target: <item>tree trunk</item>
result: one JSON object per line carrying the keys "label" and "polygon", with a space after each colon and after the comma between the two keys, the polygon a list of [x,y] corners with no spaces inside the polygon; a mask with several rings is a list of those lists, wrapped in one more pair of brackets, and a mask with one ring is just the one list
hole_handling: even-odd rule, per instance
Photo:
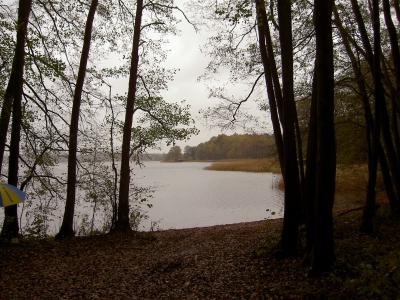
{"label": "tree trunk", "polygon": [[[8,178],[8,183],[17,187],[18,181],[18,177],[20,134],[22,115],[21,107],[22,105],[23,81],[23,73],[25,57],[25,44],[27,32],[27,26],[32,4],[32,0],[20,0],[19,5],[18,13],[17,42],[13,62],[13,67],[6,93],[3,105],[1,119],[1,150],[1,159],[3,159],[6,138],[10,114],[10,108],[12,105],[13,116],[12,121],[10,147]],[[17,205],[13,205],[5,208],[5,215],[1,235],[7,238],[18,237],[19,229],[17,209]]]}
{"label": "tree trunk", "polygon": [[[297,111],[296,110],[295,117],[295,135],[296,143],[297,147],[298,157],[299,179],[300,190],[302,202],[302,208],[303,208],[304,204],[303,192],[304,188],[305,175],[304,166],[303,155],[302,142],[300,129],[298,117],[297,115]],[[302,217],[301,219],[303,220],[305,216],[305,213],[303,209],[302,209]]]}
{"label": "tree trunk", "polygon": [[358,0],[351,0],[353,11],[359,30],[362,40],[366,56],[367,61],[373,73],[374,64],[373,59],[373,54],[371,45],[369,41],[368,35],[362,17],[358,3]]}
{"label": "tree trunk", "polygon": [[19,3],[18,15],[17,38],[11,72],[9,80],[2,105],[0,120],[0,174],[1,174],[7,136],[7,135],[14,98],[19,98],[18,94],[20,93],[22,98],[23,75],[25,51],[25,45],[29,16],[31,9],[32,0],[20,0]]}
{"label": "tree trunk", "polygon": [[[351,61],[356,81],[364,108],[364,114],[366,122],[366,136],[368,148],[368,165],[372,165],[372,134],[374,126],[374,121],[363,77],[357,60],[349,45],[347,33],[344,29],[340,20],[340,16],[334,6],[335,19],[335,23],[339,30],[347,53]],[[397,211],[398,199],[393,189],[393,185],[389,171],[389,167],[387,163],[384,151],[379,141],[378,140],[379,157],[385,188],[388,199],[393,212]],[[367,191],[368,189],[375,190],[375,183],[373,180],[368,182]]]}
{"label": "tree trunk", "polygon": [[[397,93],[391,83],[385,62],[382,58],[383,73],[385,74],[384,79],[386,79],[386,84],[388,87],[390,94],[392,106],[392,113],[393,119],[391,123],[386,102],[385,96],[383,90],[383,85],[380,81],[381,89],[382,89],[381,96],[381,122],[384,145],[389,164],[389,168],[392,175],[393,181],[393,185],[396,192],[396,196],[399,200],[400,196],[400,162],[398,158],[400,154],[396,150],[400,142],[399,139],[397,124],[397,115],[396,108],[397,104],[396,99],[398,98]],[[380,52],[381,57],[383,58],[382,52]],[[389,124],[392,123],[392,126]]]}
{"label": "tree trunk", "polygon": [[333,0],[314,0],[314,14],[316,37],[316,71],[317,77],[316,90],[317,94],[316,98],[317,104],[317,140],[316,183],[315,206],[315,236],[312,254],[312,268],[309,275],[318,276],[330,269],[333,264],[335,259],[333,237],[333,221],[332,210],[334,201],[335,189],[336,161],[336,153],[334,123],[334,80],[332,27],[331,20],[333,5]]}
{"label": "tree trunk", "polygon": [[75,192],[76,188],[76,170],[77,148],[77,143],[78,129],[80,110],[81,100],[84,82],[89,54],[91,41],[93,22],[98,3],[98,0],[92,0],[86,23],[85,32],[81,56],[77,80],[75,88],[74,95],[71,117],[69,140],[69,150],[67,176],[67,195],[63,219],[62,225],[56,237],[58,239],[69,237],[73,237],[75,234],[73,228],[73,221],[76,196]]}
{"label": "tree trunk", "polygon": [[394,138],[395,144],[395,148],[397,155],[397,159],[400,165],[400,137],[398,119],[399,115],[399,105],[398,107],[396,100],[393,98],[397,98],[397,95],[394,95],[396,96],[392,98],[392,130]]}
{"label": "tree trunk", "polygon": [[[390,169],[386,159],[386,157],[381,145],[379,143],[379,160],[381,167],[386,193],[391,209],[391,214],[395,214],[399,213],[400,203],[399,199],[400,195],[396,195],[396,194],[393,188],[395,186],[392,181],[390,173]],[[400,162],[400,140],[397,121],[397,104],[396,100],[397,96],[397,93],[390,80],[390,78],[387,64],[384,62],[382,65],[382,70],[383,68],[385,82],[390,92],[391,103],[392,117],[391,128],[395,145],[394,145],[396,156],[397,161]]]}
{"label": "tree trunk", "polygon": [[396,29],[392,21],[390,9],[389,0],[383,0],[383,9],[385,20],[386,25],[389,35],[394,68],[395,72],[396,82],[397,97],[396,98],[398,107],[400,105],[400,97],[399,99],[400,93],[400,54]]}
{"label": "tree trunk", "polygon": [[373,73],[375,89],[375,119],[372,137],[372,156],[368,165],[369,173],[366,203],[363,213],[361,228],[362,231],[370,235],[373,231],[373,220],[375,213],[375,192],[377,169],[379,150],[380,131],[381,123],[381,112],[383,108],[381,103],[383,100],[383,89],[380,78],[380,35],[379,12],[378,0],[372,0],[373,10],[373,17],[374,43],[374,53],[373,60],[374,64]]}
{"label": "tree trunk", "polygon": [[392,215],[397,215],[400,211],[400,204],[399,200],[396,195],[394,190],[392,180],[390,174],[389,168],[383,148],[380,142],[378,146],[378,150],[379,162],[381,167],[382,175],[384,183],[386,195],[387,196]]}
{"label": "tree trunk", "polygon": [[[273,84],[271,68],[271,61],[268,54],[267,55],[265,40],[266,40],[265,23],[268,21],[262,17],[267,15],[265,13],[265,8],[264,4],[262,0],[256,0],[256,7],[259,17],[258,21],[259,43],[260,52],[262,60],[267,91],[269,102],[271,116],[272,126],[273,124],[275,142],[277,149],[280,166],[283,175],[284,173],[284,153],[283,142],[279,118],[277,109],[276,96],[276,91],[274,94],[274,88],[277,88]],[[261,12],[264,11],[264,14]]]}
{"label": "tree trunk", "polygon": [[121,166],[120,187],[119,193],[118,216],[116,223],[113,230],[126,231],[130,231],[129,212],[129,196],[130,174],[130,168],[129,164],[130,156],[131,130],[133,119],[136,89],[139,57],[139,46],[142,14],[143,8],[143,0],[138,0],[137,5],[134,29],[133,44],[132,50],[129,83],[126,108],[125,121],[123,131]]}
{"label": "tree trunk", "polygon": [[[279,116],[282,117],[282,103],[283,101],[282,96],[282,92],[280,84],[279,77],[275,60],[275,57],[273,49],[273,45],[269,27],[268,19],[263,1],[261,4],[261,8],[260,12],[263,22],[262,21],[265,36],[267,49],[269,66],[270,66],[272,79],[275,91],[275,95],[278,112]],[[284,120],[280,119],[281,123]]]}
{"label": "tree trunk", "polygon": [[400,197],[400,172],[399,163],[397,159],[397,155],[394,147],[389,122],[390,122],[385,97],[383,92],[383,88],[381,82],[379,82],[381,91],[378,91],[381,93],[380,97],[381,97],[380,101],[381,109],[381,128],[382,132],[381,132],[383,139],[383,144],[388,161],[390,170],[392,175],[394,186],[397,196]]}
{"label": "tree trunk", "polygon": [[292,28],[291,21],[291,0],[278,0],[279,34],[281,47],[283,98],[282,108],[283,116],[283,130],[284,152],[284,174],[285,190],[284,221],[280,244],[281,250],[284,255],[290,255],[295,252],[298,241],[298,229],[301,213],[301,198],[298,166],[297,161],[295,135],[295,116],[296,112],[293,88],[294,83],[293,76]]}
{"label": "tree trunk", "polygon": [[306,233],[306,244],[305,255],[303,261],[303,265],[306,266],[310,265],[312,260],[312,251],[315,235],[315,199],[316,177],[316,168],[317,146],[317,119],[316,84],[317,80],[315,70],[314,75],[312,89],[312,94],[309,125],[308,128],[308,139],[306,161],[306,166],[305,179],[303,193],[303,201],[305,217]]}

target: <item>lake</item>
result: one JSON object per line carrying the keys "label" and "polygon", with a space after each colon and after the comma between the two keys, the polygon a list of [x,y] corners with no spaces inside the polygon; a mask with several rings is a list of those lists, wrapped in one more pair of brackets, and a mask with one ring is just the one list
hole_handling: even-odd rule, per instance
{"label": "lake", "polygon": [[[169,163],[150,162],[145,162],[145,166],[141,170],[135,165],[133,180],[142,186],[157,185],[158,187],[151,202],[153,206],[147,213],[152,221],[160,221],[159,229],[182,228],[187,228],[255,221],[271,218],[278,218],[283,217],[283,192],[276,187],[281,179],[280,175],[269,173],[256,173],[225,171],[212,171],[203,169],[211,163],[195,162]],[[150,220],[144,223],[145,229],[150,229]],[[276,213],[271,216],[271,211]]]}
{"label": "lake", "polygon": [[[245,222],[257,221],[269,218],[278,218],[283,217],[283,192],[276,187],[281,179],[280,175],[269,173],[256,173],[225,171],[217,171],[203,170],[211,163],[198,162],[164,163],[152,161],[146,161],[142,169],[133,164],[133,171],[132,182],[142,187],[151,186],[156,186],[156,190],[149,202],[154,206],[149,209],[144,205],[145,211],[149,218],[140,224],[139,230],[150,230],[153,221],[158,222],[154,229],[173,229],[200,227]],[[61,225],[64,204],[60,203],[53,217],[49,220],[47,233],[56,235]],[[91,217],[91,208],[81,202],[75,209],[76,216],[75,221],[76,227],[80,225],[82,215],[88,212]],[[66,176],[67,163],[63,162],[54,167],[55,174]],[[3,210],[0,210],[0,221],[2,224],[4,216]],[[97,227],[101,228],[99,216],[95,222]],[[22,227],[26,225],[25,216],[21,220]],[[20,204],[19,212],[23,211]]]}

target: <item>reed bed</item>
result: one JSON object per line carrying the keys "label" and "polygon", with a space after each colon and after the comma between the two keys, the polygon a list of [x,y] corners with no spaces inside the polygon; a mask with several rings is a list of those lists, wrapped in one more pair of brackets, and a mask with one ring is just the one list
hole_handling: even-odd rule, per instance
{"label": "reed bed", "polygon": [[[337,165],[336,176],[336,187],[334,211],[341,212],[357,207],[362,207],[365,203],[365,199],[368,176],[368,167],[364,164],[359,165]],[[245,160],[240,160],[218,161],[205,168],[206,170],[227,171],[261,172],[281,173],[278,159],[249,159]],[[382,177],[378,173],[376,203],[382,204],[387,203],[386,195],[384,189]],[[278,184],[277,188],[283,190],[285,186],[282,179]]]}
{"label": "reed bed", "polygon": [[[335,211],[339,213],[357,207],[361,207],[365,205],[365,199],[368,177],[368,169],[366,164],[356,165],[342,165],[338,164],[336,171],[336,186],[334,212]],[[205,168],[206,170],[227,171],[261,172],[281,173],[279,162],[275,157],[271,159],[258,159],[236,160],[229,160],[215,162]],[[376,200],[378,204],[387,204],[387,199],[384,188],[382,177],[380,173],[378,173],[377,184],[376,191],[377,189]],[[284,183],[281,179],[276,187],[284,191]]]}
{"label": "reed bed", "polygon": [[248,159],[246,160],[222,161],[212,163],[211,165],[205,168],[206,170],[227,171],[233,171],[254,172],[262,172],[264,173],[269,172],[276,173],[280,173],[280,168],[279,163],[277,159]]}

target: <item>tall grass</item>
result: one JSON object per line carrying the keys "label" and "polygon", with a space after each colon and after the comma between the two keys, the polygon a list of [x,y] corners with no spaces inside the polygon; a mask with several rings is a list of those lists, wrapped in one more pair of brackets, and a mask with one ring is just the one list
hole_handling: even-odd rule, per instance
{"label": "tall grass", "polygon": [[[368,166],[364,164],[352,165],[337,165],[336,174],[336,188],[334,210],[339,212],[348,210],[357,207],[363,207],[365,203],[368,179]],[[376,188],[376,204],[387,204],[387,198],[381,173],[378,170]]]}
{"label": "tall grass", "polygon": [[[365,200],[368,177],[368,170],[367,165],[363,164],[358,165],[337,165],[336,176],[336,187],[334,207],[334,211],[337,213],[343,212],[355,208],[365,206]],[[275,157],[271,159],[258,159],[236,160],[230,160],[214,162],[209,166],[205,168],[206,170],[227,171],[261,172],[281,173],[279,162]],[[381,175],[378,172],[377,184],[376,191],[377,189],[376,200],[378,204],[386,204],[387,200]],[[284,189],[284,184],[282,179],[277,187],[282,190]]]}
{"label": "tall grass", "polygon": [[256,172],[267,172],[280,173],[280,168],[279,163],[277,159],[249,159],[245,160],[223,161],[213,163],[209,166],[205,168],[206,170],[227,171],[233,171]]}
{"label": "tall grass", "polygon": [[[368,176],[368,167],[364,164],[359,165],[338,165],[336,172],[336,191],[335,196],[334,211],[338,213],[346,211],[350,209],[365,206],[365,199]],[[218,161],[205,168],[206,170],[227,171],[261,172],[281,173],[279,162],[275,157],[271,159],[254,159],[240,160]],[[386,195],[384,190],[382,178],[380,174],[378,174],[376,202],[380,204],[387,203]],[[278,184],[278,188],[284,190],[284,184],[282,179]]]}

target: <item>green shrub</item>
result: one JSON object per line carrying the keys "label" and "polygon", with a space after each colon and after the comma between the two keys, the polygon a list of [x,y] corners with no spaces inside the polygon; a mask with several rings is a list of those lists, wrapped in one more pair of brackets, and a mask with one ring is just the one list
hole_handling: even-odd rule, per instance
{"label": "green shrub", "polygon": [[381,256],[377,256],[368,248],[364,249],[367,259],[366,259],[355,267],[361,276],[355,279],[348,279],[344,285],[345,290],[352,291],[359,295],[367,298],[374,297],[381,299],[397,299],[400,295],[400,249],[393,250],[388,253]]}

